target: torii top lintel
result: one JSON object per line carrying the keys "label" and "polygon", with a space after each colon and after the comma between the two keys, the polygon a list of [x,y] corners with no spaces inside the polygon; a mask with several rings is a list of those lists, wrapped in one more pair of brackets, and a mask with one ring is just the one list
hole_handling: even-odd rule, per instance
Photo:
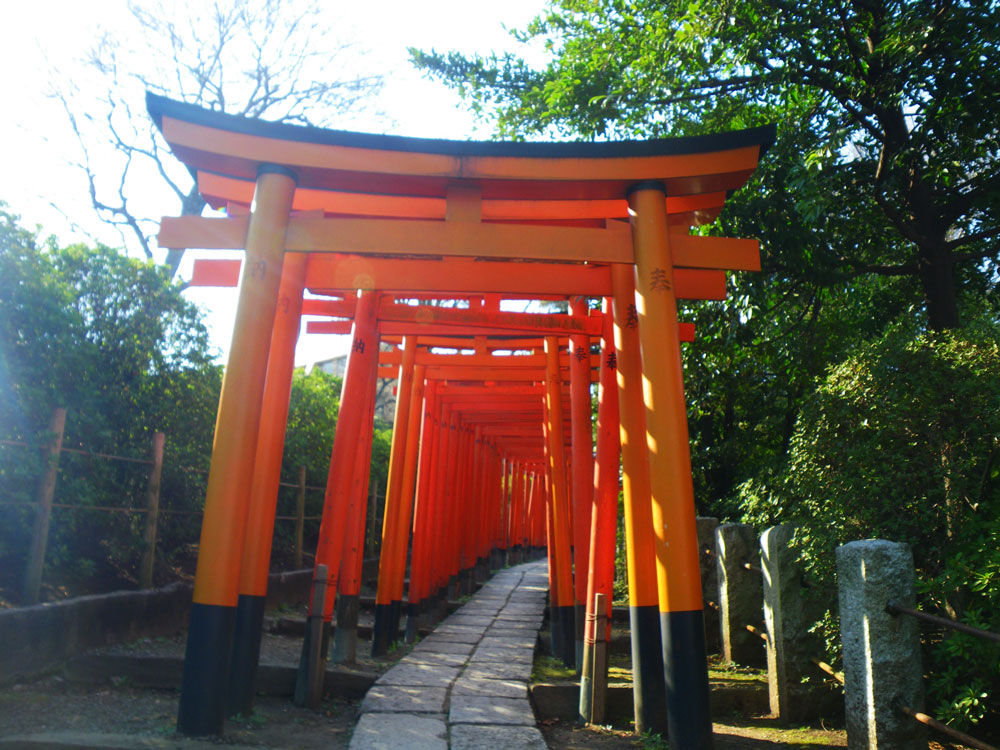
{"label": "torii top lintel", "polygon": [[[350,132],[270,122],[212,111],[147,93],[147,109],[174,153],[199,178],[206,176],[247,182],[255,179],[260,165],[279,165],[296,173],[299,192],[328,191],[348,194],[442,200],[455,185],[478,188],[483,201],[573,201],[596,202],[589,205],[590,218],[623,218],[625,194],[635,184],[652,180],[663,182],[669,197],[717,195],[718,209],[728,193],[743,186],[776,136],[773,126],[700,136],[638,141],[600,142],[492,142],[436,140]],[[219,195],[203,188],[204,196],[217,205],[235,197]]]}

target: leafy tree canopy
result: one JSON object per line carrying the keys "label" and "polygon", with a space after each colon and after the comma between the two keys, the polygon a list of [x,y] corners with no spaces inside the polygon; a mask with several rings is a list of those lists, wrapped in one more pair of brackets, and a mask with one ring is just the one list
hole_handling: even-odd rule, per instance
{"label": "leafy tree canopy", "polygon": [[415,63],[457,88],[477,110],[494,118],[500,135],[515,137],[543,134],[578,135],[586,138],[659,136],[751,126],[765,120],[780,121],[782,138],[792,138],[806,181],[800,181],[797,202],[814,217],[851,215],[864,226],[844,237],[830,236],[836,266],[846,272],[914,276],[919,280],[931,327],[941,328],[959,325],[959,295],[970,277],[995,270],[1000,229],[1000,99],[1000,6],[997,2],[800,0],[722,0],[553,0],[543,14],[514,36],[526,43],[544,43],[549,59],[546,65],[535,68],[514,54],[483,57],[412,50]]}
{"label": "leafy tree canopy", "polygon": [[[810,590],[829,609],[829,591],[835,587],[834,548],[842,543],[875,536],[909,543],[913,549],[922,609],[940,611],[986,630],[1000,627],[997,604],[1000,599],[1000,554],[996,542],[1000,529],[1000,353],[1000,333],[988,316],[985,325],[978,319],[961,331],[915,333],[914,326],[896,326],[833,368],[807,401],[792,437],[788,464],[769,482],[746,482],[742,494],[751,519],[762,526],[781,521],[797,525],[797,541],[813,586]],[[954,633],[928,640],[929,690],[936,717],[965,724],[985,721],[996,727],[1000,715],[986,698],[1000,690],[1000,657],[989,643]],[[840,646],[835,612],[830,610],[822,622],[831,655]]]}

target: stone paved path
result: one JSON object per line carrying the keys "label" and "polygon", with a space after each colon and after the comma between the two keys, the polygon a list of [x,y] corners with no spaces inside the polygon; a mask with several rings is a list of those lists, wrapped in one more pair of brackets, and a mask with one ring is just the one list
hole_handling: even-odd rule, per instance
{"label": "stone paved path", "polygon": [[537,633],[541,625],[548,586],[545,560],[501,570],[462,607],[445,620],[377,681],[365,696],[349,750],[471,750],[484,747],[493,750],[545,750],[546,743],[537,727],[527,694]]}

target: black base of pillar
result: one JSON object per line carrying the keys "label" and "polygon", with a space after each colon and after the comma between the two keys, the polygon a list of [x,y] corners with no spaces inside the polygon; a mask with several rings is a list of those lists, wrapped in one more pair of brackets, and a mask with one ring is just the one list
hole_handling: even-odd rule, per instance
{"label": "black base of pillar", "polygon": [[336,626],[333,632],[333,637],[330,658],[333,663],[346,664],[352,664],[356,661],[357,649],[357,628],[359,613],[359,599],[357,595],[345,595],[341,594],[338,598],[336,604]]}
{"label": "black base of pillar", "polygon": [[560,609],[554,605],[550,604],[549,609],[549,642],[551,655],[555,658],[560,658],[563,650],[562,645],[562,631],[559,620],[560,613]]}
{"label": "black base of pillar", "polygon": [[413,643],[416,639],[418,634],[420,619],[420,613],[423,607],[423,601],[416,603],[406,603],[407,618],[404,637],[406,643]]}
{"label": "black base of pillar", "polygon": [[713,746],[711,717],[709,701],[710,693],[704,635],[703,610],[694,611],[660,612],[664,672],[665,678],[669,743],[671,747],[711,750]]}
{"label": "black base of pillar", "polygon": [[461,598],[460,585],[460,578],[458,574],[450,576],[448,587],[448,600]]}
{"label": "black base of pillar", "polygon": [[266,598],[265,596],[254,596],[241,594],[238,599],[235,621],[232,654],[229,672],[226,715],[231,716],[239,714],[248,715],[252,710],[255,693]]}
{"label": "black base of pillar", "polygon": [[633,677],[634,709],[636,732],[640,734],[647,732],[657,733],[665,737],[667,731],[666,692],[663,669],[663,655],[661,641],[660,615],[657,604],[651,606],[629,607]]}
{"label": "black base of pillar", "polygon": [[376,604],[374,611],[374,620],[372,632],[372,641],[371,656],[381,656],[387,654],[390,641],[390,634],[391,604]]}
{"label": "black base of pillar", "polygon": [[402,612],[402,602],[399,600],[394,600],[390,603],[389,614],[389,621],[388,642],[390,646],[400,640],[400,627]]}
{"label": "black base of pillar", "polygon": [[574,605],[567,605],[560,608],[559,620],[561,631],[562,652],[561,657],[565,666],[570,667],[575,667],[576,663],[575,620]]}
{"label": "black base of pillar", "polygon": [[440,622],[448,616],[448,603],[449,599],[450,585],[446,585],[439,589],[436,601],[437,601],[437,606],[436,621]]}
{"label": "black base of pillar", "polygon": [[192,736],[221,734],[224,726],[229,665],[237,607],[193,603],[191,611],[183,671],[177,726],[178,733]]}

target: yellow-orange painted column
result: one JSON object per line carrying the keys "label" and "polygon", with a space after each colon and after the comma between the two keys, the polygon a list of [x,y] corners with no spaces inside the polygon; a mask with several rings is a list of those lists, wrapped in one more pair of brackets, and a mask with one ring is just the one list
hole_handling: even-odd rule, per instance
{"label": "yellow-orange painted column", "polygon": [[711,748],[712,737],[698,551],[685,400],[672,259],[663,185],[646,183],[637,186],[628,194],[636,271],[636,300],[641,347],[653,525],[656,538],[657,573],[664,668],[667,690],[668,733],[671,745],[687,748]]}
{"label": "yellow-orange painted column", "polygon": [[265,166],[259,169],[254,203],[247,234],[246,251],[229,360],[223,380],[205,502],[178,715],[178,732],[190,735],[217,734],[223,730],[227,686],[252,473],[271,336],[281,276],[285,239],[296,181],[294,174],[284,168]]}
{"label": "yellow-orange painted column", "polygon": [[623,492],[633,676],[634,708],[637,733],[649,731],[662,734],[666,731],[666,707],[657,583],[655,540],[653,531],[649,479],[649,457],[646,442],[645,410],[642,395],[642,367],[638,329],[638,314],[635,302],[634,269],[632,265],[616,264],[611,266],[621,448],[622,456]]}
{"label": "yellow-orange painted column", "polygon": [[390,643],[396,640],[397,629],[393,627],[394,622],[398,627],[400,602],[392,600],[395,588],[393,577],[397,569],[398,541],[406,457],[407,430],[411,405],[416,351],[416,337],[406,336],[403,342],[403,356],[399,371],[396,408],[394,417],[388,481],[387,485],[375,611],[372,639],[372,656],[387,653]]}
{"label": "yellow-orange painted column", "polygon": [[304,281],[308,255],[288,252],[284,257],[276,311],[274,320],[251,485],[248,519],[241,566],[239,592],[227,697],[227,714],[249,713],[252,708],[256,682],[278,493],[296,346],[300,326]]}

